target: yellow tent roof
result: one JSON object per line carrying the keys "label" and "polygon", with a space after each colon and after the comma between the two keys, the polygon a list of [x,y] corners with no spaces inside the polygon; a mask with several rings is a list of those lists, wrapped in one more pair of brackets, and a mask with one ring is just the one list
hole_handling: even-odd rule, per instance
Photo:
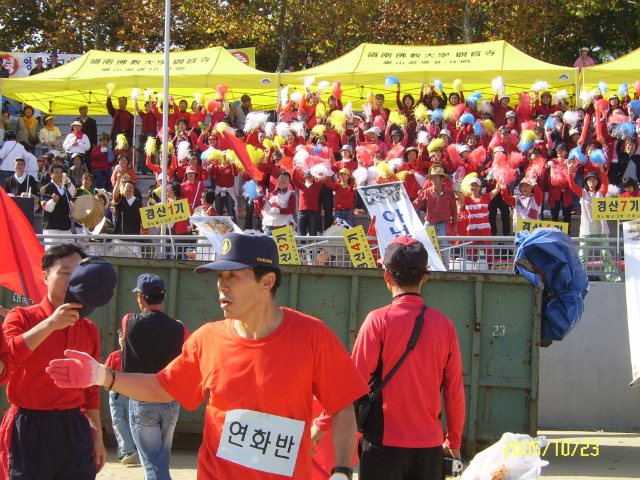
{"label": "yellow tent roof", "polygon": [[[563,67],[543,62],[527,55],[504,41],[494,41],[482,43],[438,46],[407,46],[362,44],[352,51],[335,60],[311,69],[282,74],[281,82],[286,85],[301,85],[304,77],[313,75],[316,80],[342,81],[343,102],[352,101],[357,109],[370,91],[384,93],[385,76],[391,75],[401,80],[402,94],[411,93],[417,98],[422,82],[431,83],[435,79],[441,80],[447,93],[451,92],[452,84],[455,79],[461,79],[467,92],[482,91],[486,100],[492,98],[491,80],[499,75],[503,77],[508,93],[515,98],[517,93],[528,90],[537,79],[549,82],[552,91],[567,89],[570,94],[574,94],[577,81],[577,71],[572,67]],[[395,88],[386,94],[387,107],[392,103]]]}
{"label": "yellow tent roof", "polygon": [[581,90],[591,90],[597,88],[597,83],[604,80],[608,85],[608,91],[613,93],[617,92],[618,87],[622,82],[626,82],[631,86],[633,82],[640,80],[640,48],[628,54],[608,63],[585,68],[581,71],[582,75]]}
{"label": "yellow tent roof", "polygon": [[[105,105],[106,99],[105,87],[109,82],[117,85],[112,95],[129,97],[133,88],[137,88],[143,93],[147,88],[159,92],[163,90],[164,53],[130,53],[92,50],[75,60],[57,68],[37,75],[13,79],[3,79],[0,85],[3,95],[32,106],[44,112],[60,114],[77,114],[79,105],[87,104],[90,108],[90,114],[107,113]],[[228,101],[232,102],[245,93],[251,95],[255,109],[272,108],[277,98],[276,74],[262,72],[243,64],[221,47],[214,47],[201,50],[170,52],[170,94],[179,99],[191,99],[194,93],[201,93],[207,98],[214,95],[216,85],[227,84],[229,89]]]}

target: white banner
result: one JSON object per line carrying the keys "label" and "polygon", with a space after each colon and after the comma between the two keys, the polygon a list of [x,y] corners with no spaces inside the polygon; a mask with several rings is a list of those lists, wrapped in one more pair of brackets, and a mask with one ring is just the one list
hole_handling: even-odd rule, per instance
{"label": "white banner", "polygon": [[428,266],[431,271],[447,271],[444,266],[426,231],[413,207],[402,182],[395,182],[369,186],[359,187],[358,191],[365,203],[371,217],[375,219],[376,232],[380,250],[381,257],[383,257],[387,246],[393,238],[404,236],[412,237],[423,243],[428,253],[429,260]]}
{"label": "white banner", "polygon": [[640,384],[640,273],[640,220],[623,222],[625,271],[625,279],[628,325],[632,372],[632,379],[631,386],[635,386]]}
{"label": "white banner", "polygon": [[[36,65],[36,59],[41,58],[43,62],[43,67],[47,68],[50,63],[50,53],[33,53],[11,52],[0,52],[0,57],[2,60],[4,67],[8,69],[9,73],[9,78],[15,78],[29,76],[30,72]],[[83,55],[81,54],[58,54],[58,63],[63,64],[67,63]]]}
{"label": "white banner", "polygon": [[220,252],[220,248],[222,240],[222,236],[228,233],[243,233],[241,229],[235,224],[230,216],[190,216],[189,221],[196,226],[201,234],[205,235],[217,253]]}

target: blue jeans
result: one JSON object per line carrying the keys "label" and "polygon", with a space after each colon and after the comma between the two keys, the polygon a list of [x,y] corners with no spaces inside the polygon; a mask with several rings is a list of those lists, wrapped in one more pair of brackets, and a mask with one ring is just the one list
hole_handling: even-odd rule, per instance
{"label": "blue jeans", "polygon": [[355,227],[355,215],[353,209],[339,209],[341,210],[336,210],[334,215],[335,219],[341,219],[351,226],[351,227]]}
{"label": "blue jeans", "polygon": [[129,423],[129,398],[114,391],[109,391],[109,403],[112,423],[118,446],[117,450],[119,459],[135,452],[135,445],[133,440]]}
{"label": "blue jeans", "polygon": [[141,462],[145,470],[145,480],[171,480],[169,469],[173,436],[179,413],[179,403],[175,400],[168,403],[146,402],[130,399],[129,412],[131,429]]}
{"label": "blue jeans", "polygon": [[[435,228],[438,237],[447,236],[447,226],[445,221],[442,221],[435,224],[432,224],[426,221],[424,227],[429,227],[431,226]],[[438,242],[441,249],[449,246],[449,242],[438,238]],[[443,252],[442,257],[446,259],[446,255]]]}
{"label": "blue jeans", "polygon": [[95,186],[98,188],[105,188],[110,191],[111,183],[110,185],[112,171],[111,169],[104,171],[93,171],[92,174],[95,180]]}
{"label": "blue jeans", "polygon": [[224,196],[219,192],[215,197],[215,208],[218,215],[224,215],[223,210],[226,209],[226,215],[232,217],[235,223],[235,204],[234,197],[227,192]]}

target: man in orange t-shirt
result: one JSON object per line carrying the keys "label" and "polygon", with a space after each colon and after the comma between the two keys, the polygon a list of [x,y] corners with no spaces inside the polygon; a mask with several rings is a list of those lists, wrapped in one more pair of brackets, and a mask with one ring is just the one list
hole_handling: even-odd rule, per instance
{"label": "man in orange t-shirt", "polygon": [[283,475],[298,480],[311,479],[311,429],[313,417],[313,396],[317,397],[327,413],[333,417],[332,437],[335,457],[331,480],[351,479],[351,463],[356,441],[356,426],[353,402],[368,392],[369,388],[337,337],[322,321],[292,310],[278,307],[273,298],[281,280],[276,243],[269,237],[230,233],[223,236],[218,261],[197,268],[196,273],[217,270],[219,297],[225,320],[206,324],[185,341],[181,355],[156,375],[126,374],[109,370],[81,352],[66,351],[67,359],[52,361],[47,371],[59,387],[79,388],[99,384],[141,401],[166,402],[176,399],[187,409],[194,410],[206,399],[204,436],[198,462],[199,480],[281,479]]}

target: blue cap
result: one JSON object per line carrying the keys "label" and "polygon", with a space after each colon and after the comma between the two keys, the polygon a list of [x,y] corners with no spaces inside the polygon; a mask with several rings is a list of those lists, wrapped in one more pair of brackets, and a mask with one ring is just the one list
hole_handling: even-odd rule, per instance
{"label": "blue cap", "polygon": [[65,303],[79,303],[84,306],[78,311],[81,318],[86,317],[93,312],[96,308],[107,304],[113,296],[117,281],[117,274],[115,268],[105,259],[101,257],[87,257],[81,261],[73,272],[70,277],[69,284],[65,297]]}
{"label": "blue cap", "polygon": [[260,266],[279,268],[279,258],[276,244],[272,237],[261,235],[255,235],[230,233],[223,236],[220,246],[220,251],[215,262],[200,266],[195,269],[195,273],[203,273],[211,270],[218,271],[231,271]]}
{"label": "blue cap", "polygon": [[143,295],[156,295],[165,292],[165,288],[163,279],[155,274],[146,273],[139,276],[137,280],[136,288],[131,292],[135,293],[139,293]]}

